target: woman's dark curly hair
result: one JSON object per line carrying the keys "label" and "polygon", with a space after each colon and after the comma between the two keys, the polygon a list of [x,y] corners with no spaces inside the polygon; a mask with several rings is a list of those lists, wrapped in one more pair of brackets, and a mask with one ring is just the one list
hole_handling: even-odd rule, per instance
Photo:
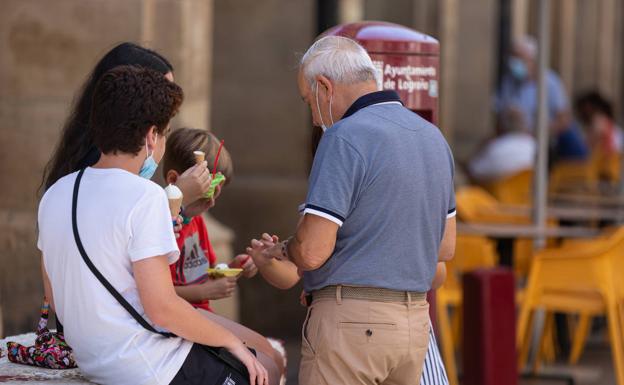
{"label": "woman's dark curly hair", "polygon": [[98,82],[94,91],[90,123],[94,144],[104,154],[126,153],[137,155],[145,144],[145,137],[152,126],[156,127],[155,131],[161,135],[165,135],[170,121],[177,112],[183,100],[183,91],[178,85],[168,80],[160,73],[146,68],[135,66],[119,66],[105,73]]}
{"label": "woman's dark curly hair", "polygon": [[45,168],[40,189],[46,190],[59,179],[64,176],[85,167],[95,164],[99,158],[100,154],[93,142],[92,134],[88,127],[92,105],[93,94],[96,84],[104,73],[120,65],[135,65],[151,69],[163,74],[173,72],[173,67],[165,58],[158,53],[133,43],[126,42],[116,46],[111,50],[98,62],[74,100],[73,108],[65,123],[55,150],[50,160]]}

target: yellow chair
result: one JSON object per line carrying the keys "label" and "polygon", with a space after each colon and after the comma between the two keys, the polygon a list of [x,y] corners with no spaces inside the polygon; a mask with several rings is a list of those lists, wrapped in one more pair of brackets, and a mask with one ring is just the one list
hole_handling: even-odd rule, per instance
{"label": "yellow chair", "polygon": [[616,153],[608,154],[598,150],[593,152],[591,159],[591,163],[597,180],[601,180],[616,185],[620,180],[621,155]]}
{"label": "yellow chair", "polygon": [[594,162],[590,161],[560,161],[555,164],[552,169],[549,176],[549,191],[553,193],[597,192],[598,184],[598,174]]}
{"label": "yellow chair", "polygon": [[505,211],[504,208],[497,199],[481,187],[475,186],[464,186],[457,189],[456,194],[457,214],[459,219],[468,223],[499,223],[526,224],[530,223],[530,218],[525,215],[519,215]]}
{"label": "yellow chair", "polygon": [[552,312],[564,313],[595,314],[606,313],[607,317],[615,370],[618,385],[624,385],[624,283],[622,279],[624,272],[624,261],[622,257],[624,250],[624,226],[609,237],[583,244],[577,243],[557,249],[547,249],[535,254],[524,299],[522,304],[518,324],[517,344],[520,350],[518,367],[522,368],[527,359],[530,341],[532,315],[536,309],[544,309],[548,318]]}
{"label": "yellow chair", "polygon": [[[523,224],[527,225],[532,223],[529,215],[521,215],[505,210],[506,206],[501,204],[498,200],[481,187],[473,186],[464,186],[457,189],[456,193],[457,213],[459,219],[468,223],[490,223],[513,224]],[[530,263],[533,252],[533,239],[516,239],[513,246],[514,264],[514,271],[518,277],[527,277]],[[527,173],[522,173],[523,177],[526,178]]]}
{"label": "yellow chair", "polygon": [[[600,315],[604,315],[604,309],[597,307],[595,312],[584,311],[579,313],[576,323],[569,356],[568,359],[568,363],[572,365],[578,363],[585,346],[588,337],[590,332],[593,318]],[[565,240],[562,245],[565,248],[573,247],[578,248],[591,247],[598,240],[605,241],[609,241],[609,238],[620,236],[617,233],[618,229],[614,227],[603,230],[600,236],[592,240],[576,239]]]}
{"label": "yellow chair", "polygon": [[500,203],[519,204],[530,204],[532,200],[531,191],[532,191],[533,175],[533,170],[529,169],[518,172],[515,174],[489,183],[484,186]]}
{"label": "yellow chair", "polygon": [[[442,354],[446,367],[450,385],[457,385],[457,366],[455,360],[455,341],[459,341],[458,337],[461,319],[462,287],[461,283],[462,275],[466,272],[481,268],[490,268],[496,266],[498,258],[495,249],[495,243],[485,237],[458,235],[454,259],[446,263],[447,271],[447,278],[442,287],[437,290],[436,297],[436,309],[441,340]],[[453,310],[453,322],[449,314],[449,308]]]}

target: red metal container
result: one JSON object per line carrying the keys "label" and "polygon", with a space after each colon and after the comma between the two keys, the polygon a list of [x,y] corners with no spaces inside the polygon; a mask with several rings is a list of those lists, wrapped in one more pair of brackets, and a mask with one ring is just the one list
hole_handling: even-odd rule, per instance
{"label": "red metal container", "polygon": [[397,91],[406,107],[417,113],[429,121],[437,125],[438,119],[439,43],[435,38],[400,25],[384,22],[366,21],[336,26],[326,31],[323,35],[335,35],[348,37],[357,41],[367,50],[380,74],[380,81],[378,85],[380,89]]}

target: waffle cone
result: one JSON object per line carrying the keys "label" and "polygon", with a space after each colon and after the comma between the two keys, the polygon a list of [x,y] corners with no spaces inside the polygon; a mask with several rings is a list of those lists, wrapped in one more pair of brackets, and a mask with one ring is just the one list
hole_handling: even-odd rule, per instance
{"label": "waffle cone", "polygon": [[205,160],[205,153],[202,151],[194,151],[194,154],[197,165]]}
{"label": "waffle cone", "polygon": [[170,212],[172,217],[174,217],[179,216],[183,198],[181,196],[180,198],[172,199],[168,199],[169,203]]}

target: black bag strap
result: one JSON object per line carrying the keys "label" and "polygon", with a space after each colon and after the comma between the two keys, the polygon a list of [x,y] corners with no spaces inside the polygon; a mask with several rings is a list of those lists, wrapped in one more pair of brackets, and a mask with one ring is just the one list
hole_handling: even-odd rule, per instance
{"label": "black bag strap", "polygon": [[[109,292],[132,316],[137,322],[147,330],[151,332],[156,333],[168,338],[173,337],[178,337],[174,334],[169,332],[161,332],[157,330],[142,317],[132,306],[110,283],[93,264],[86,252],[83,246],[78,232],[76,216],[78,195],[80,182],[84,173],[85,169],[81,169],[78,174],[74,185],[72,203],[72,225],[74,237],[77,247],[85,263],[100,282]],[[216,357],[229,366],[240,373],[246,378],[249,376],[246,366],[233,355],[225,348],[212,347],[203,345],[207,350]],[[255,355],[257,355],[255,349],[247,348]]]}
{"label": "black bag strap", "polygon": [[110,283],[94,265],[88,256],[83,246],[78,232],[76,216],[78,195],[80,182],[84,173],[85,169],[81,169],[76,178],[73,191],[72,210],[72,223],[74,238],[78,249],[85,263],[91,271],[100,282],[109,292],[132,316],[139,324],[149,331],[155,333],[159,334],[165,337],[176,337],[175,334],[168,332],[162,332],[157,330],[138,313],[132,306]]}

